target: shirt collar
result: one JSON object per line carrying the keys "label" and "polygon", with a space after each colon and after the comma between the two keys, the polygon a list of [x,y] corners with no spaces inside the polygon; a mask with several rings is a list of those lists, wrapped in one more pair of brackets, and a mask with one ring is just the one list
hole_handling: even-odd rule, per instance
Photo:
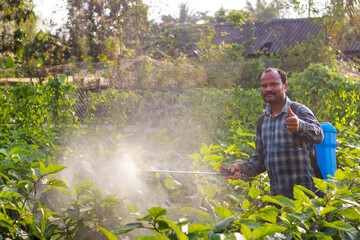
{"label": "shirt collar", "polygon": [[[291,106],[292,102],[286,95],[285,103],[281,111],[278,115],[274,116],[276,117],[283,113],[284,113],[288,114],[287,107],[287,106]],[[271,108],[270,108],[269,104],[268,104],[265,110],[265,114],[269,116],[272,116],[271,112]]]}

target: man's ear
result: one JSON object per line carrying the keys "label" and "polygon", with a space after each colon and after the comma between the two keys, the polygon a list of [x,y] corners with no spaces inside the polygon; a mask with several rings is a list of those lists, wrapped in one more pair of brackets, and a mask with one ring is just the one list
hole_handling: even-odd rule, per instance
{"label": "man's ear", "polygon": [[288,83],[285,83],[284,86],[284,90],[287,91],[288,89]]}

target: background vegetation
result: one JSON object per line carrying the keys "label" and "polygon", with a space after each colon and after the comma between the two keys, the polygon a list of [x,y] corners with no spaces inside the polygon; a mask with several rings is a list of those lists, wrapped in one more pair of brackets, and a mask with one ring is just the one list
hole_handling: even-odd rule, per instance
{"label": "background vegetation", "polygon": [[[186,4],[180,6],[180,16],[164,16],[161,25],[147,20],[147,7],[140,0],[124,1],[68,1],[69,16],[67,25],[54,32],[29,31],[36,22],[31,3],[26,1],[2,1],[0,12],[2,22],[1,45],[1,77],[30,77],[31,83],[2,83],[0,98],[0,186],[1,190],[0,237],[11,239],[359,239],[360,199],[360,147],[359,112],[360,89],[356,61],[342,61],[338,49],[344,39],[356,37],[359,30],[354,21],[358,16],[358,1],[348,1],[346,6],[340,5],[340,1],[331,1],[326,10],[305,4],[314,2],[300,1],[294,5],[292,1],[257,1],[256,7],[249,3],[245,11],[220,10],[213,16],[189,11]],[[250,179],[231,181],[216,175],[192,174],[187,175],[154,173],[153,169],[185,170],[207,172],[218,172],[218,168],[239,161],[249,161],[254,148],[255,124],[264,107],[258,89],[258,75],[268,66],[284,68],[289,74],[289,95],[291,99],[308,105],[319,119],[333,124],[337,131],[337,171],[330,180],[315,179],[316,186],[326,194],[321,199],[299,185],[294,188],[295,201],[281,196],[269,196],[269,180],[266,173]],[[317,38],[310,36],[303,44],[290,47],[283,56],[261,56],[255,59],[246,59],[246,45],[213,45],[211,41],[214,31],[207,24],[179,28],[172,23],[195,23],[199,20],[211,22],[258,20],[261,16],[267,19],[284,16],[289,9],[304,11],[309,17],[322,16],[314,19],[329,27],[339,17],[338,28],[325,32]],[[96,91],[89,91],[89,84],[84,88],[85,78],[90,73],[95,75],[90,84],[97,84]],[[199,47],[196,57],[187,55],[192,43]],[[104,77],[111,88],[101,90],[100,83]],[[80,76],[71,83],[66,76]],[[178,41],[185,36],[187,41]]]}

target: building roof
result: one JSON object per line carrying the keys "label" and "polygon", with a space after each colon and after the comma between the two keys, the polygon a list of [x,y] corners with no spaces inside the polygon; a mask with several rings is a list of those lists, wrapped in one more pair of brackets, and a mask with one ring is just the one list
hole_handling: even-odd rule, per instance
{"label": "building roof", "polygon": [[[252,30],[254,38],[249,47],[248,55],[255,55],[259,50],[263,50],[269,53],[277,53],[281,54],[285,48],[303,42],[309,34],[316,36],[322,28],[322,27],[316,24],[312,21],[305,18],[301,18],[297,19],[274,19],[269,21],[255,22],[248,22],[245,24],[240,26],[234,23],[214,23],[213,25],[216,33],[213,38],[212,43],[219,44],[222,42],[229,44],[234,43],[242,44],[249,40],[250,34]],[[356,55],[360,56],[360,45],[357,41],[350,44],[346,44],[342,50],[345,55]]]}

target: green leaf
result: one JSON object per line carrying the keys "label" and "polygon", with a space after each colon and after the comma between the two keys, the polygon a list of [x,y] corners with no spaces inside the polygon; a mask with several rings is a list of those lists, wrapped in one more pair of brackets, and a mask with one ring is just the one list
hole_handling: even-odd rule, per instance
{"label": "green leaf", "polygon": [[10,155],[9,154],[7,151],[8,150],[4,148],[1,148],[0,151],[0,153],[6,156]]}
{"label": "green leaf", "polygon": [[266,235],[270,235],[270,236],[275,234],[276,233],[280,233],[286,231],[287,229],[286,227],[275,224],[273,224],[265,223],[263,227],[266,227],[263,229],[263,233]]}
{"label": "green leaf", "polygon": [[23,148],[19,146],[16,146],[12,148],[9,154],[10,155],[18,154],[22,152],[23,151],[25,150]]}
{"label": "green leaf", "polygon": [[241,204],[244,200],[244,197],[240,195],[238,196],[236,196],[228,194],[226,196],[228,197],[237,203]]}
{"label": "green leaf", "polygon": [[158,224],[157,229],[161,231],[161,232],[165,232],[169,231],[170,228],[167,222],[166,221],[158,220],[155,222]]}
{"label": "green leaf", "polygon": [[220,232],[221,232],[231,223],[237,219],[236,216],[232,216],[219,222],[214,225],[213,224],[214,231],[215,233]]}
{"label": "green leaf", "polygon": [[68,189],[67,185],[61,180],[56,179],[53,179],[49,180],[45,183],[48,185],[56,186],[61,187]]}
{"label": "green leaf", "polygon": [[196,233],[200,232],[207,231],[214,229],[214,228],[209,226],[197,223],[198,224],[193,224],[188,226],[188,233]]}
{"label": "green leaf", "polygon": [[239,221],[243,224],[244,224],[248,227],[252,229],[257,229],[261,227],[261,224],[258,222],[254,220],[246,219],[244,219]]}
{"label": "green leaf", "polygon": [[126,205],[127,209],[128,212],[131,213],[136,213],[138,210],[137,205],[135,203],[131,203]]}
{"label": "green leaf", "polygon": [[215,161],[223,159],[223,157],[219,155],[206,155],[203,157],[203,161],[207,162],[210,161]]}
{"label": "green leaf", "polygon": [[41,174],[45,174],[47,175],[51,174],[56,173],[66,168],[65,166],[57,165],[49,164],[49,166],[48,166],[44,169],[41,168],[40,171]]}
{"label": "green leaf", "polygon": [[344,216],[349,219],[354,220],[359,220],[360,218],[360,214],[358,209],[354,208],[348,208],[344,210],[338,212],[337,214],[341,216]]}
{"label": "green leaf", "polygon": [[195,154],[187,155],[194,160],[196,162],[198,162],[202,160],[201,155],[198,153],[193,153]]}
{"label": "green leaf", "polygon": [[227,218],[234,215],[231,211],[226,208],[222,207],[215,207],[215,212],[224,218]]}
{"label": "green leaf", "polygon": [[165,187],[170,190],[174,188],[175,184],[174,180],[173,180],[169,178],[168,177],[164,183]]}
{"label": "green leaf", "polygon": [[234,150],[236,147],[236,145],[232,144],[234,145],[232,145],[225,150],[226,153],[230,153],[230,152],[234,151]]}
{"label": "green leaf", "polygon": [[307,197],[303,191],[296,187],[294,187],[294,198],[300,200],[301,200],[309,204],[310,204],[310,198],[308,196]]}
{"label": "green leaf", "polygon": [[315,193],[301,185],[295,185],[295,188],[299,189],[315,198],[318,196],[315,194]]}
{"label": "green leaf", "polygon": [[93,182],[88,180],[85,180],[79,183],[81,184],[77,185],[81,188],[89,188],[95,184]]}
{"label": "green leaf", "polygon": [[339,231],[340,233],[341,239],[344,240],[356,240],[360,239],[360,233],[358,232],[353,232]]}
{"label": "green leaf", "polygon": [[[137,239],[139,240],[159,240],[159,238],[154,236],[144,236],[146,237],[141,237]],[[165,239],[169,239],[170,238],[166,238],[164,235]]]}
{"label": "green leaf", "polygon": [[70,208],[71,209],[66,209],[66,213],[68,214],[71,219],[76,221],[80,215],[80,210],[77,208],[74,209]]}
{"label": "green leaf", "polygon": [[130,223],[128,224],[127,224],[123,227],[122,227],[118,230],[116,234],[125,234],[133,230],[138,228],[142,228],[143,226],[143,224],[141,223]]}
{"label": "green leaf", "polygon": [[332,228],[343,231],[355,232],[357,231],[356,228],[349,224],[345,222],[341,221],[335,221],[330,223],[325,221],[323,223],[324,226]]}
{"label": "green leaf", "polygon": [[328,186],[327,188],[327,183],[322,179],[314,178],[315,187],[319,189],[320,191],[324,193],[327,192]]}
{"label": "green leaf", "polygon": [[0,198],[4,198],[15,197],[21,197],[19,198],[23,197],[22,195],[16,192],[12,191],[1,191],[0,194]]}
{"label": "green leaf", "polygon": [[250,203],[248,199],[245,199],[242,204],[242,208],[245,210],[249,208],[250,207]]}
{"label": "green leaf", "polygon": [[342,180],[346,179],[346,175],[345,172],[340,169],[337,169],[335,172],[335,176],[336,180],[340,181],[344,181]]}
{"label": "green leaf", "polygon": [[26,185],[30,183],[30,181],[26,180],[22,180],[20,181],[15,185],[12,187],[20,189],[25,187]]}
{"label": "green leaf", "polygon": [[276,223],[278,214],[279,214],[279,209],[273,206],[269,207],[261,208],[257,214],[258,217],[264,220],[268,221],[272,223]]}
{"label": "green leaf", "polygon": [[[319,239],[329,239],[329,238],[326,238],[326,235],[322,232],[310,232],[312,233],[308,233],[307,232],[306,237],[310,239],[312,238]],[[331,239],[332,239],[331,237],[330,240]]]}
{"label": "green leaf", "polygon": [[204,155],[211,154],[211,152],[205,144],[203,144],[200,150],[200,154]]}
{"label": "green leaf", "polygon": [[69,194],[68,190],[64,189],[66,188],[60,187],[53,186],[49,187],[43,190],[42,193],[44,193],[48,191],[55,190],[60,192],[66,196]]}
{"label": "green leaf", "polygon": [[249,193],[248,194],[251,198],[256,199],[261,193],[260,189],[257,188],[253,186],[249,189]]}
{"label": "green leaf", "polygon": [[210,224],[210,223],[214,222],[214,221],[210,215],[210,214],[205,211],[196,208],[188,207],[183,207],[181,208],[176,210],[176,211],[178,214],[187,215],[196,215],[202,222],[205,221]]}
{"label": "green leaf", "polygon": [[251,239],[252,235],[252,231],[249,227],[244,224],[241,224],[241,232],[246,239]]}
{"label": "green leaf", "polygon": [[326,215],[326,214],[334,211],[338,209],[338,208],[331,206],[327,206],[321,210],[320,215]]}
{"label": "green leaf", "polygon": [[345,202],[352,204],[358,207],[360,207],[360,203],[359,203],[348,196],[338,196],[338,198]]}
{"label": "green leaf", "polygon": [[266,202],[274,203],[280,205],[287,206],[293,208],[294,208],[294,203],[288,198],[280,195],[278,196],[273,196],[263,195],[265,196],[261,196],[261,201]]}
{"label": "green leaf", "polygon": [[181,230],[179,226],[178,226],[172,221],[168,219],[165,219],[161,218],[158,220],[164,221],[173,229],[175,233],[178,240],[188,240],[188,238]]}
{"label": "green leaf", "polygon": [[96,227],[101,230],[102,233],[110,240],[118,240],[117,236],[115,236],[117,235],[113,233],[102,227],[98,225]]}
{"label": "green leaf", "polygon": [[9,55],[6,60],[6,64],[5,65],[6,69],[14,68],[16,66],[13,56]]}
{"label": "green leaf", "polygon": [[155,219],[156,218],[160,216],[165,215],[167,214],[167,210],[160,207],[154,207],[150,209],[148,209],[148,211],[151,217]]}

